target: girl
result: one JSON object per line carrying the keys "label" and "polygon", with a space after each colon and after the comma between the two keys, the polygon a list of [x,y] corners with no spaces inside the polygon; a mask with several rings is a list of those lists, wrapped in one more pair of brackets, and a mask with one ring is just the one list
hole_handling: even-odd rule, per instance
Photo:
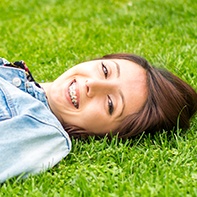
{"label": "girl", "polygon": [[23,61],[11,63],[1,57],[0,62],[0,168],[0,182],[4,181],[8,178],[22,174],[24,176],[42,171],[52,167],[68,154],[71,149],[71,142],[69,136],[79,137],[96,136],[102,137],[108,135],[109,137],[116,135],[121,138],[129,138],[143,132],[153,132],[163,130],[170,130],[176,127],[187,129],[189,126],[189,120],[194,115],[197,110],[197,94],[194,89],[182,80],[166,70],[161,70],[153,67],[144,59],[138,56],[130,54],[111,54],[95,60],[79,64],[65,72],[53,82],[40,84],[36,83],[33,78],[27,67]]}

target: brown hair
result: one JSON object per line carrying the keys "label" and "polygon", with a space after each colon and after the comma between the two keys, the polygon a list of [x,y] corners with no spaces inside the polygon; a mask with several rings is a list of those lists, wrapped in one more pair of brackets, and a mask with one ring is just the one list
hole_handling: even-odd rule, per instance
{"label": "brown hair", "polygon": [[[197,110],[197,94],[194,89],[185,82],[173,74],[166,70],[153,67],[143,58],[139,56],[131,54],[120,54],[113,54],[107,55],[99,59],[122,59],[134,62],[141,66],[146,70],[147,74],[148,99],[144,105],[138,113],[131,114],[124,118],[121,125],[114,131],[112,131],[112,135],[118,134],[118,138],[128,138],[136,135],[143,132],[154,132],[164,130],[171,130],[174,128],[185,129],[189,128],[189,122],[190,118],[194,115]],[[67,130],[70,136],[76,137],[90,135],[85,131],[72,127],[66,127]]]}

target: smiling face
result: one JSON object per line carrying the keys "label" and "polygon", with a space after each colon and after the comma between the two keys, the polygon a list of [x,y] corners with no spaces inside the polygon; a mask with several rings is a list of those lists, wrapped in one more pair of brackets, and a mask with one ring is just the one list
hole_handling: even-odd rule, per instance
{"label": "smiling face", "polygon": [[82,63],[75,66],[64,73],[51,84],[47,91],[47,95],[50,107],[53,112],[63,125],[65,124],[77,126],[93,134],[105,134],[115,130],[120,125],[122,120],[128,115],[138,112],[144,104],[147,98],[146,70],[137,64],[127,60],[117,59],[102,59]]}

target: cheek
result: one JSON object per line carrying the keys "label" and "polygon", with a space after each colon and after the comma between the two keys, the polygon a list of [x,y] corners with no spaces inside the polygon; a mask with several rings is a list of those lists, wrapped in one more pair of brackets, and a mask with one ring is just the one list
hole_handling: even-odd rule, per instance
{"label": "cheek", "polygon": [[110,123],[105,118],[101,112],[99,111],[94,110],[94,113],[92,110],[92,113],[88,112],[89,113],[85,113],[81,114],[83,115],[81,119],[81,124],[84,126],[82,126],[85,130],[90,131],[94,133],[98,133],[102,132],[102,130],[106,128],[106,126]]}
{"label": "cheek", "polygon": [[79,65],[74,67],[73,69],[73,73],[78,76],[91,77],[95,76],[97,73],[97,69],[95,68],[98,68],[93,65],[89,64],[83,65],[85,64],[81,64]]}
{"label": "cheek", "polygon": [[100,114],[100,111],[96,111],[96,108],[92,113],[90,112],[82,114],[82,118],[84,121],[85,122],[89,125],[92,124],[90,125],[94,125],[98,127],[100,125],[105,123],[105,121],[101,112]]}
{"label": "cheek", "polygon": [[115,130],[116,127],[117,129],[118,124],[117,122],[111,121],[109,117],[106,116],[98,111],[98,112],[86,115],[87,114],[84,114],[83,119],[83,128],[88,131],[89,131],[95,134],[105,134]]}

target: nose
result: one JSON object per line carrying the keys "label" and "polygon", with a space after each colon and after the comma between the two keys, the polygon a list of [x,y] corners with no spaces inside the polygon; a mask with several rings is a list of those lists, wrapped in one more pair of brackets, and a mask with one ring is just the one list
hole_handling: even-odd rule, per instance
{"label": "nose", "polygon": [[92,97],[96,95],[97,95],[106,94],[104,95],[112,93],[113,91],[117,89],[117,84],[115,82],[107,80],[100,80],[89,79],[87,80],[86,81],[87,96],[89,97]]}

